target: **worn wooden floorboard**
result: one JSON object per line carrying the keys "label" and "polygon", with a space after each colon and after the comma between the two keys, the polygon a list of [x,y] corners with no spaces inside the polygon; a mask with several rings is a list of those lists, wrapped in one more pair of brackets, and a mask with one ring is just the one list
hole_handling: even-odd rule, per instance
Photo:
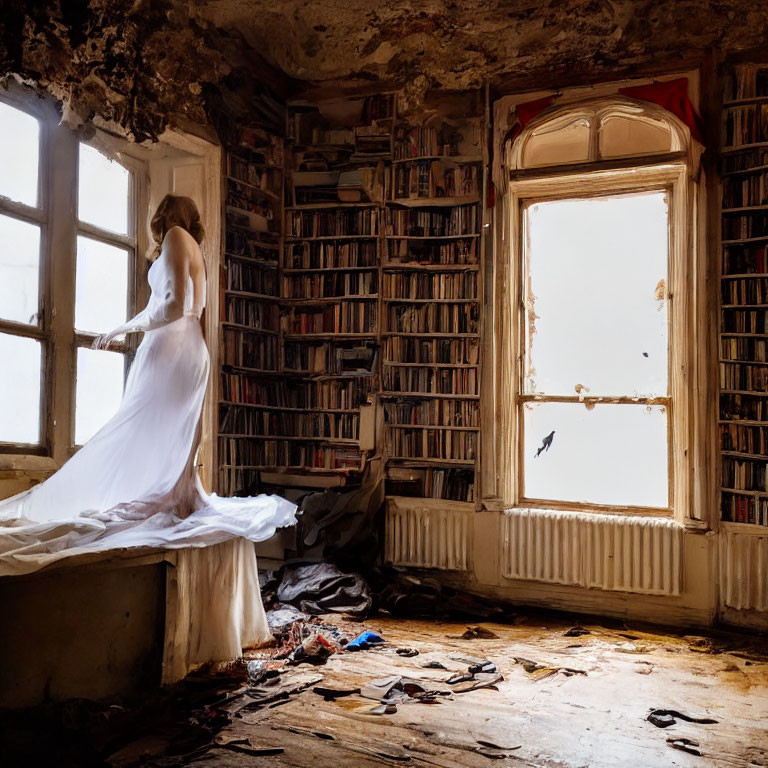
{"label": "worn wooden floorboard", "polygon": [[[708,643],[652,632],[615,630],[587,624],[590,634],[579,637],[564,637],[565,625],[538,619],[516,625],[482,624],[498,635],[497,639],[458,639],[466,625],[381,619],[366,623],[365,628],[378,631],[390,642],[386,648],[335,656],[316,670],[324,675],[323,687],[356,688],[375,678],[398,674],[438,683],[467,666],[449,658],[454,653],[494,660],[504,677],[497,690],[486,689],[460,694],[436,704],[411,703],[399,706],[395,715],[369,715],[376,703],[356,695],[328,702],[310,689],[273,708],[242,710],[227,732],[259,746],[281,746],[285,753],[262,758],[215,748],[199,763],[226,766],[290,766],[294,768],[401,765],[458,768],[493,765],[550,768],[599,768],[617,766],[652,768],[708,766],[768,766],[768,663],[758,654],[736,650],[706,652]],[[672,709],[717,720],[716,724],[679,723],[661,730],[645,719],[652,708]],[[567,667],[587,674],[526,672],[515,656],[554,668]],[[669,747],[667,738],[687,738],[699,743],[700,757]],[[474,751],[483,740],[505,748],[506,757],[495,760]],[[420,655],[407,659],[395,654],[396,647],[418,648]],[[424,663],[438,659],[451,671],[423,669]],[[351,633],[358,625],[345,625]]]}

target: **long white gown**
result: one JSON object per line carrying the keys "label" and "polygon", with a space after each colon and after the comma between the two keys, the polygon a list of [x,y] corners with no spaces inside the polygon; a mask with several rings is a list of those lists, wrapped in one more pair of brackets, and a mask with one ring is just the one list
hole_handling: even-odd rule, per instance
{"label": "long white gown", "polygon": [[43,567],[56,560],[78,554],[131,547],[174,548],[211,545],[237,537],[259,542],[272,536],[277,528],[295,524],[295,505],[277,496],[223,498],[205,493],[194,468],[194,458],[210,363],[199,320],[205,303],[205,277],[202,268],[191,270],[193,263],[202,264],[198,245],[185,230],[174,226],[166,236],[161,253],[148,272],[151,296],[146,309],[118,329],[120,333],[141,330],[145,332],[127,379],[122,402],[116,414],[61,469],[43,483],[0,503],[0,575],[27,573]]}

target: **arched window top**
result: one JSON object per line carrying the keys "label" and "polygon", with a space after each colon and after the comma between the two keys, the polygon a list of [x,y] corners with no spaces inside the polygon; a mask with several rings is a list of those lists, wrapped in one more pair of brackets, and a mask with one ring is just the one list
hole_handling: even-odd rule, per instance
{"label": "arched window top", "polygon": [[514,143],[512,150],[512,167],[516,169],[529,169],[571,164],[595,162],[628,157],[643,157],[687,151],[690,141],[690,130],[676,117],[657,105],[626,98],[622,99],[600,99],[548,109],[529,123]]}

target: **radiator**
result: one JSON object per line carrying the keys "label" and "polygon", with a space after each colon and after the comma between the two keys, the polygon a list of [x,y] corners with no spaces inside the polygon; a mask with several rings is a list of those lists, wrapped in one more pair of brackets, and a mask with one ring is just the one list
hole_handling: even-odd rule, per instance
{"label": "radiator", "polygon": [[469,569],[468,544],[472,510],[452,507],[449,502],[430,502],[425,504],[422,500],[402,501],[389,499],[387,504],[385,553],[387,561],[396,565],[464,571]]}
{"label": "radiator", "polygon": [[502,575],[508,579],[520,579],[646,594],[679,595],[681,587],[682,528],[672,520],[649,517],[632,517],[539,510],[514,510],[502,514],[501,559]]}
{"label": "radiator", "polygon": [[719,557],[720,567],[721,602],[725,606],[741,610],[749,609],[764,611],[768,610],[768,535],[742,534],[729,530],[721,530],[719,535],[720,547]]}

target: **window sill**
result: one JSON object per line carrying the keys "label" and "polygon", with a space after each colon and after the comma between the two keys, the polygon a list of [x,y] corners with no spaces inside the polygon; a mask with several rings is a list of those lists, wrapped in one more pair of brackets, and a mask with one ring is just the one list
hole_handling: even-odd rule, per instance
{"label": "window sill", "polygon": [[545,515],[549,514],[570,515],[585,521],[599,517],[619,518],[632,522],[654,520],[665,521],[686,527],[677,520],[671,511],[640,510],[629,508],[607,508],[603,509],[586,507],[581,508],[577,505],[569,506],[543,506],[532,504],[521,504],[514,506],[506,505],[502,506],[492,503],[488,505],[483,504],[483,508],[495,511],[500,511],[507,515],[511,515],[519,513],[532,513],[536,515]]}
{"label": "window sill", "polygon": [[25,454],[0,454],[0,471],[10,471],[53,472],[57,470],[58,466],[52,457],[46,456],[40,456]]}

